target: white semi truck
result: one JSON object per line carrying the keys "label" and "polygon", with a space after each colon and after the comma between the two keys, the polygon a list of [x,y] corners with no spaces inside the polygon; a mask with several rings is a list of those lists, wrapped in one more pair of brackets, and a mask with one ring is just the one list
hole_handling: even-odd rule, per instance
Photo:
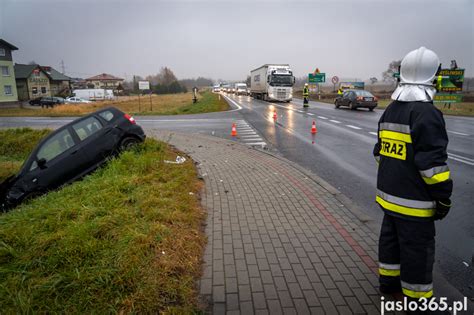
{"label": "white semi truck", "polygon": [[295,80],[289,64],[266,64],[251,71],[251,85],[250,90],[251,96],[260,99],[265,100],[284,101],[288,102],[292,100],[293,94],[293,87]]}

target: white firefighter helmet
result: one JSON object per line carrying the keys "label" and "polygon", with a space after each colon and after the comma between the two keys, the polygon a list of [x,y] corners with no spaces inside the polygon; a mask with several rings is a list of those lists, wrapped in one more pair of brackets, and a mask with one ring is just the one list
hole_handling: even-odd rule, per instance
{"label": "white firefighter helmet", "polygon": [[307,87],[308,85],[308,83],[305,83],[304,86]]}
{"label": "white firefighter helmet", "polygon": [[431,84],[435,76],[440,64],[439,59],[436,53],[424,47],[419,47],[421,48],[409,52],[402,60],[400,68],[400,83],[399,85],[392,95],[392,99],[402,101],[423,101],[427,102],[432,100],[436,92],[435,88]]}

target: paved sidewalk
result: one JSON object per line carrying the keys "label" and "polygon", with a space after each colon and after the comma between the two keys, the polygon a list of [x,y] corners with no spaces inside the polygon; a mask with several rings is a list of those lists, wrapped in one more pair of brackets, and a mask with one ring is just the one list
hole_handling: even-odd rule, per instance
{"label": "paved sidewalk", "polygon": [[376,244],[377,236],[344,205],[315,177],[301,171],[290,162],[237,143],[213,137],[148,130],[148,134],[169,142],[198,162],[198,168],[205,181],[205,191],[202,202],[208,213],[206,231],[208,242],[204,257],[204,272],[199,284],[200,293],[210,312],[217,314],[364,314],[380,314],[380,296],[377,290]]}

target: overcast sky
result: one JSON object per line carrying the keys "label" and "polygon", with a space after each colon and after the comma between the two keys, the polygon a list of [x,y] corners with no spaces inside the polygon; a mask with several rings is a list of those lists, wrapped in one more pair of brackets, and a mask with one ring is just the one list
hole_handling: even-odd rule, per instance
{"label": "overcast sky", "polygon": [[474,76],[474,0],[426,0],[394,1],[388,0],[328,1],[220,1],[64,0],[0,0],[0,37],[20,48],[14,54],[15,63],[27,63],[33,60],[42,65],[50,65],[61,71],[60,62],[64,61],[67,75],[78,77],[86,77],[105,72],[130,79],[133,74],[144,75],[157,73],[162,66],[169,66],[180,79],[202,76],[215,79],[242,80],[253,69],[265,63],[289,63],[299,78],[318,67],[329,76],[337,75],[343,78],[359,78],[365,80],[373,76],[380,77],[390,61],[401,58],[411,50],[424,46],[435,51],[444,65],[449,66],[450,59],[456,59],[459,66],[466,68],[466,76]]}

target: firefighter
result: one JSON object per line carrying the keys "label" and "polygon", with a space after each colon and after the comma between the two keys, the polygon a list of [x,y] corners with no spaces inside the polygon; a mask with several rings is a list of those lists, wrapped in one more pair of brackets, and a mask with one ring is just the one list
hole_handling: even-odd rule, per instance
{"label": "firefighter", "polygon": [[343,93],[343,92],[342,88],[339,88],[337,92],[338,96],[341,97]]}
{"label": "firefighter", "polygon": [[309,102],[309,92],[308,83],[306,83],[304,84],[303,93],[303,107],[309,107],[308,100]]}
{"label": "firefighter", "polygon": [[378,168],[376,201],[384,211],[384,215],[379,242],[379,270],[380,292],[387,294],[403,294],[406,298],[417,300],[422,297],[429,298],[433,296],[432,274],[435,248],[435,220],[442,220],[448,213],[451,206],[450,198],[453,185],[448,167],[446,163],[448,138],[442,113],[432,104],[436,90],[432,83],[440,63],[436,54],[430,50],[422,47],[407,54],[402,61],[400,73],[401,81],[392,95],[393,101],[382,115],[378,124],[378,141],[374,148],[374,155],[379,164]]}

